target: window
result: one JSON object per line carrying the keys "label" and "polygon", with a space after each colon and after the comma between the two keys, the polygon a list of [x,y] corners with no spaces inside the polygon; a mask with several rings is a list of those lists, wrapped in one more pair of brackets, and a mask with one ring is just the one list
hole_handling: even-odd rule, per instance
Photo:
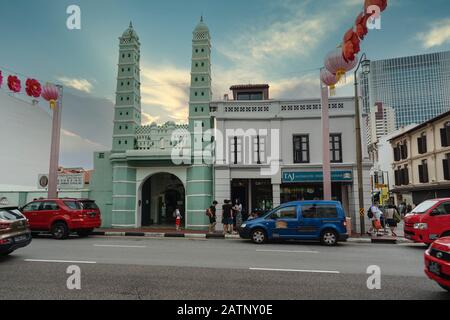
{"label": "window", "polygon": [[99,153],[99,157],[98,155],[99,159],[104,159],[105,157],[105,153]]}
{"label": "window", "polygon": [[261,163],[265,162],[265,138],[258,135],[255,137],[253,137],[254,144],[253,148],[254,156],[254,161],[255,159],[257,164],[263,164]]}
{"label": "window", "polygon": [[342,138],[341,134],[331,134],[330,137],[330,161],[333,163],[341,163],[343,162],[342,151]]}
{"label": "window", "polygon": [[238,137],[236,136],[231,139],[231,149],[230,147],[231,153],[231,162],[232,160],[234,164],[238,164],[242,162],[242,151],[243,153],[242,146],[242,137]]}
{"label": "window", "polygon": [[41,202],[33,202],[29,204],[24,207],[22,211],[24,212],[37,211],[38,211],[41,204]]}
{"label": "window", "polygon": [[203,61],[201,64],[201,65],[203,68],[205,64],[204,63]]}
{"label": "window", "polygon": [[400,151],[400,147],[398,144],[397,147],[394,147],[394,161],[398,162],[399,161],[401,160]]}
{"label": "window", "polygon": [[74,201],[64,201],[64,203],[69,209],[76,210],[80,210],[81,208],[80,204],[78,203],[80,202]]}
{"label": "window", "polygon": [[396,186],[407,185],[409,184],[409,172],[408,167],[406,164],[404,168],[400,167],[396,168],[398,169],[394,171],[395,180],[395,184]]}
{"label": "window", "polygon": [[443,160],[443,165],[444,179],[446,180],[450,180],[450,153],[448,154],[446,154],[446,156]]}
{"label": "window", "polygon": [[428,183],[429,181],[428,171],[428,167],[427,160],[423,160],[421,165],[418,166],[419,170],[419,182],[422,183]]}
{"label": "window", "polygon": [[40,208],[41,211],[54,211],[59,209],[57,204],[55,202],[51,201],[46,201],[48,202],[44,202]]}
{"label": "window", "polygon": [[408,150],[407,143],[405,140],[402,145],[400,147],[401,159],[403,160],[408,158]]}
{"label": "window", "polygon": [[440,130],[441,138],[441,143],[442,147],[446,147],[450,146],[450,122],[448,122],[443,126],[445,127]]}
{"label": "window", "polygon": [[417,140],[418,140],[418,152],[419,154],[423,154],[427,153],[427,138],[424,132]]}
{"label": "window", "polygon": [[270,219],[296,219],[297,217],[296,208],[295,206],[291,206],[291,207],[280,208],[270,215]]}
{"label": "window", "polygon": [[307,135],[297,135],[293,137],[294,157],[294,163],[309,163],[310,159],[309,158],[309,136]]}
{"label": "window", "polygon": [[313,204],[315,205],[302,205],[302,214],[303,218],[316,218],[320,219],[333,218],[337,218],[338,214],[336,206],[332,205],[319,205]]}
{"label": "window", "polygon": [[243,92],[237,94],[237,100],[255,100],[259,101],[263,100],[263,93],[261,92]]}
{"label": "window", "polygon": [[436,211],[439,212],[439,215],[450,215],[450,202],[444,202],[436,208]]}

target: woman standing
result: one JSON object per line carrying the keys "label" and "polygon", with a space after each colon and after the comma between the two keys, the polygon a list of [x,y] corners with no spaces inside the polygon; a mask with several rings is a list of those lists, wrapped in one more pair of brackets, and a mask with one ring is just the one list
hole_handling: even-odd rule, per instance
{"label": "woman standing", "polygon": [[397,237],[397,234],[395,232],[396,229],[398,224],[401,220],[401,217],[397,209],[393,205],[389,205],[387,210],[386,211],[386,218],[387,224],[388,224],[392,234],[395,237]]}

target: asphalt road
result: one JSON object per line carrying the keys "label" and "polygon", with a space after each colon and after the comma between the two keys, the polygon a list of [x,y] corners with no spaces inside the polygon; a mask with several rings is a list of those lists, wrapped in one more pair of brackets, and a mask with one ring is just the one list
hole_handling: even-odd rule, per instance
{"label": "asphalt road", "polygon": [[[422,245],[382,245],[343,243],[337,247],[329,248],[313,243],[291,243],[257,246],[245,241],[231,240],[144,239],[103,238],[98,237],[85,239],[74,238],[64,241],[42,238],[34,239],[29,247],[17,251],[9,257],[0,258],[0,296],[4,299],[174,299],[178,300],[217,299],[232,300],[292,299],[450,299],[450,295],[426,277],[423,272],[423,253],[425,249]],[[81,290],[68,290],[66,284],[69,275],[65,272],[70,265],[78,265],[81,270]],[[373,265],[379,266],[381,271],[381,290],[371,290],[367,289],[367,268]]]}

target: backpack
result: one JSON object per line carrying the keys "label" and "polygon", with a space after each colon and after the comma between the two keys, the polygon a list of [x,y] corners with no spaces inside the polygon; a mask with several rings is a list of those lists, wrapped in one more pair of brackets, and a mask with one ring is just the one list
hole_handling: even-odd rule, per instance
{"label": "backpack", "polygon": [[367,214],[367,215],[369,219],[373,219],[374,215],[371,209],[372,209],[372,206],[368,209]]}

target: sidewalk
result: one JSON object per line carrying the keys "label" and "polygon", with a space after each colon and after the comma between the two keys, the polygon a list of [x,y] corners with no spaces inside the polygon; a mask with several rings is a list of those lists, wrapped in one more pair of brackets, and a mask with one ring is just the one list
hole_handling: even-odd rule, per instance
{"label": "sidewalk", "polygon": [[[209,233],[205,231],[185,230],[177,231],[173,228],[149,228],[127,229],[102,229],[95,229],[92,235],[97,236],[120,237],[136,237],[159,238],[175,238],[198,239],[240,239],[239,234],[229,234],[225,235],[221,232]],[[372,239],[369,235],[361,237],[360,235],[354,234],[346,241],[352,243],[372,243]],[[399,236],[396,240],[399,243],[413,243],[403,237],[403,232],[398,232]]]}

